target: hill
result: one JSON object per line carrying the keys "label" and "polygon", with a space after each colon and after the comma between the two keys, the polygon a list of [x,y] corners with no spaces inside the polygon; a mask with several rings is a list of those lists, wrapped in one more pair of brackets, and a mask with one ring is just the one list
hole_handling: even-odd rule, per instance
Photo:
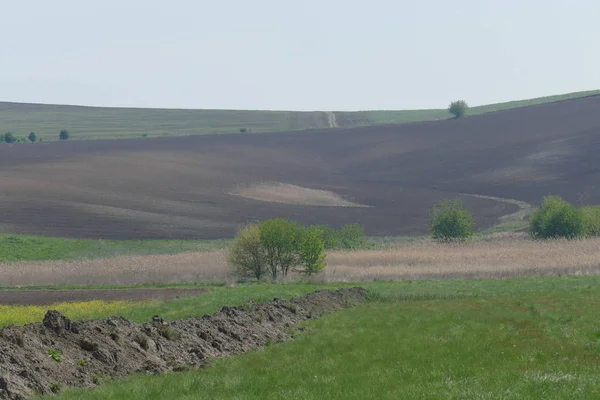
{"label": "hill", "polygon": [[272,135],[213,135],[169,138],[57,142],[32,145],[0,146],[0,231],[55,236],[124,239],[130,238],[207,239],[231,237],[241,223],[279,216],[307,223],[325,223],[335,226],[355,222],[364,224],[369,235],[424,234],[430,206],[444,198],[460,197],[472,208],[481,228],[497,223],[499,217],[517,210],[517,205],[458,194],[494,196],[534,203],[549,193],[559,194],[578,204],[600,204],[600,170],[597,159],[600,149],[600,95],[453,120],[434,121],[408,124],[320,130]]}
{"label": "hill", "polygon": [[[56,105],[30,104],[0,102],[0,132],[11,132],[24,137],[33,131],[45,141],[57,139],[58,132],[63,129],[69,130],[72,134],[73,139],[115,139],[119,138],[181,136],[222,133],[240,133],[240,129],[244,128],[253,132],[273,132],[294,131],[335,127],[353,127],[447,119],[449,115],[446,110],[366,111],[350,112],[317,112],[228,110],[143,109],[139,108],[110,108]],[[475,107],[471,108],[471,116],[497,111],[600,94],[597,90]]]}

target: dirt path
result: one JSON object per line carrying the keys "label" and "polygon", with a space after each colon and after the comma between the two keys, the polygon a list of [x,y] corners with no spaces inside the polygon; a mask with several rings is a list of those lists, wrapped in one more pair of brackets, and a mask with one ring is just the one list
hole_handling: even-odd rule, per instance
{"label": "dirt path", "polygon": [[208,290],[204,288],[198,289],[158,288],[150,288],[148,289],[101,289],[53,290],[12,290],[0,291],[0,305],[47,305],[66,302],[77,302],[97,300],[108,301],[141,301],[154,300],[161,301],[168,300],[180,297],[200,295]]}
{"label": "dirt path", "polygon": [[483,199],[492,200],[507,204],[513,204],[519,206],[519,211],[499,217],[499,219],[502,223],[518,221],[524,221],[526,217],[534,211],[534,206],[526,202],[517,200],[491,196],[469,194],[459,193],[459,195],[466,196]]}
{"label": "dirt path", "polygon": [[336,116],[334,112],[326,112],[326,113],[328,117],[328,123],[330,128],[339,128],[339,125],[338,125]]}

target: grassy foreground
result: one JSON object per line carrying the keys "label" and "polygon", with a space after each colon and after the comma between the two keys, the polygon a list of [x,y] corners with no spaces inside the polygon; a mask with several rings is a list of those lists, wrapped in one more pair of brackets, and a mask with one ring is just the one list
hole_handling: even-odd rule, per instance
{"label": "grassy foreground", "polygon": [[[167,398],[212,399],[318,399],[322,398],[389,399],[591,399],[600,397],[600,328],[596,322],[600,306],[600,276],[494,280],[421,281],[365,284],[371,291],[371,301],[356,308],[336,313],[306,324],[307,331],[298,334],[295,340],[236,357],[216,361],[211,369],[170,374],[162,377],[138,376],[111,382],[94,391],[73,390],[63,393],[59,399],[163,399]],[[235,289],[224,288],[194,299],[172,301],[164,311],[173,310],[173,318],[196,312],[192,304],[201,305],[212,295],[214,303],[203,310],[217,309],[220,301],[229,298],[228,304],[289,294],[314,290],[312,285],[258,285]]]}
{"label": "grassy foreground", "polygon": [[[241,127],[256,132],[272,132],[295,131],[310,129],[325,129],[330,127],[329,115],[325,112],[229,110],[148,109],[132,108],[113,108],[7,103],[0,102],[0,132],[12,131],[15,135],[25,137],[32,131],[45,141],[57,140],[59,130],[66,129],[72,133],[72,140],[85,139],[109,139],[192,135],[205,134],[240,133]],[[446,119],[451,117],[445,109],[431,109],[427,110],[392,110],[345,112],[335,112],[338,127],[368,126],[382,124],[391,124]],[[592,90],[524,100],[472,107],[469,114],[474,115],[600,94],[599,90]]]}

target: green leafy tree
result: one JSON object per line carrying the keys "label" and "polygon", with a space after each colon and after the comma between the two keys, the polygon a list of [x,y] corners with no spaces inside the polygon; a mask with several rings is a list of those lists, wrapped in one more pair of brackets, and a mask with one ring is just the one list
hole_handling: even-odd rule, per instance
{"label": "green leafy tree", "polygon": [[326,268],[326,264],[325,260],[326,256],[325,249],[325,245],[323,237],[323,231],[318,227],[313,226],[302,230],[301,237],[298,249],[298,262],[300,267],[297,271],[304,275],[310,276],[310,275],[322,272]]}
{"label": "green leafy tree", "polygon": [[564,238],[572,239],[585,236],[587,227],[585,215],[583,211],[568,203],[558,196],[546,196],[543,200],[541,207],[536,210],[530,217],[530,225],[529,230],[532,237],[539,239]]}
{"label": "green leafy tree", "polygon": [[33,143],[37,141],[37,137],[35,132],[31,132],[28,137],[28,140],[32,142]]}
{"label": "green leafy tree", "polygon": [[301,237],[301,228],[295,223],[282,218],[277,218],[264,221],[259,224],[260,240],[265,252],[265,261],[271,273],[272,280],[276,280],[279,274],[287,276],[291,268],[298,264],[298,250]]}
{"label": "green leafy tree", "polygon": [[430,229],[433,239],[441,241],[465,241],[470,239],[474,233],[473,228],[475,222],[470,211],[465,208],[460,200],[454,200],[452,201],[444,201],[433,207],[431,212]]}
{"label": "green leafy tree", "polygon": [[228,261],[233,270],[234,275],[243,278],[255,278],[259,281],[268,272],[265,262],[265,254],[264,249],[261,243],[260,232],[258,225],[252,224],[241,229],[238,233],[232,245],[229,250],[228,257]]}
{"label": "green leafy tree", "polygon": [[17,139],[16,138],[11,132],[6,132],[4,135],[4,142],[5,142],[10,144],[16,142]]}
{"label": "green leafy tree", "polygon": [[460,118],[464,117],[467,113],[468,109],[468,104],[463,100],[459,100],[457,101],[451,102],[448,108],[448,111],[456,118]]}
{"label": "green leafy tree", "polygon": [[70,133],[66,130],[61,130],[59,134],[59,139],[64,141],[69,139],[70,137]]}

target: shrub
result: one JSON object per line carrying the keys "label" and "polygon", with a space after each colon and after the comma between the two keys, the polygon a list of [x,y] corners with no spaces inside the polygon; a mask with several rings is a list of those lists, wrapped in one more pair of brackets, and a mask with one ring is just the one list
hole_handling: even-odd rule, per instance
{"label": "shrub", "polygon": [[457,101],[451,102],[448,108],[448,111],[452,114],[453,114],[455,118],[461,118],[465,116],[467,112],[468,108],[468,107],[467,103],[463,100],[459,100]]}
{"label": "shrub", "polygon": [[327,225],[315,225],[314,227],[319,228],[323,233],[323,238],[326,249],[351,249],[351,250],[364,248],[368,246],[368,238],[365,233],[363,225],[358,224],[348,224],[340,228],[340,230],[336,230]]}
{"label": "shrub", "polygon": [[581,209],[584,216],[585,226],[585,232],[586,236],[600,236],[600,206],[586,206]]}
{"label": "shrub", "polygon": [[70,137],[70,133],[66,130],[61,130],[59,134],[59,139],[62,140],[68,140]]}
{"label": "shrub", "polygon": [[4,135],[4,142],[9,144],[13,143],[17,140],[14,135],[10,132],[6,132]]}
{"label": "shrub", "polygon": [[259,280],[263,277],[267,270],[265,263],[265,253],[261,243],[259,227],[254,224],[242,228],[238,233],[229,251],[228,258],[229,264],[232,266],[234,275],[241,278],[246,278],[253,277]]}
{"label": "shrub", "polygon": [[265,253],[265,261],[271,273],[273,280],[276,280],[279,273],[287,277],[290,268],[298,264],[298,252],[301,228],[295,223],[282,218],[277,218],[264,221],[259,224],[260,240]]}
{"label": "shrub", "polygon": [[541,207],[534,212],[530,218],[530,235],[535,238],[541,239],[560,238],[565,238],[572,239],[585,236],[586,232],[586,222],[584,212],[578,209],[561,198],[557,196],[548,196],[543,199]]}
{"label": "shrub", "polygon": [[37,137],[35,132],[31,132],[28,137],[28,140],[32,142],[33,143],[37,141]]}
{"label": "shrub", "polygon": [[240,132],[243,133],[247,133],[248,131],[248,129],[246,128],[240,128]]}
{"label": "shrub", "polygon": [[297,271],[303,274],[309,276],[316,273],[322,272],[326,267],[325,256],[325,246],[323,238],[323,231],[317,227],[311,227],[302,230],[298,253],[298,262],[301,268]]}
{"label": "shrub", "polygon": [[451,201],[444,201],[433,207],[431,214],[430,229],[433,239],[441,241],[464,241],[470,239],[473,235],[473,227],[475,223],[473,219],[470,211],[464,208],[461,201],[457,200]]}

